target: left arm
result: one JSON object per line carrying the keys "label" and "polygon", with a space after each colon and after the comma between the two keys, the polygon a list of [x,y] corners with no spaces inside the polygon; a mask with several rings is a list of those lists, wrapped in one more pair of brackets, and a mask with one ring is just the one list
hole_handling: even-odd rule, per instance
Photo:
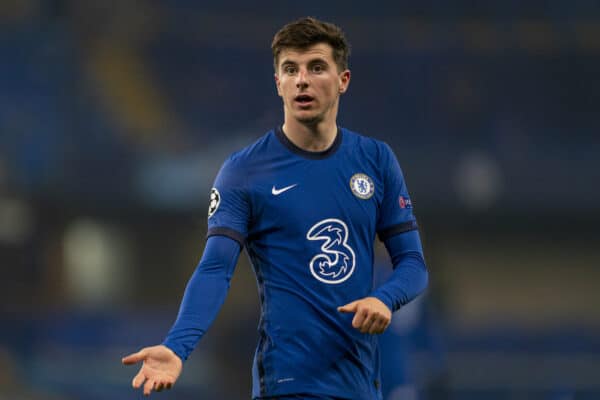
{"label": "left arm", "polygon": [[370,334],[383,333],[391,321],[391,314],[418,296],[426,287],[428,283],[428,272],[425,264],[419,235],[416,229],[386,238],[384,242],[392,260],[394,271],[392,275],[385,283],[375,290],[367,297],[357,300],[338,308],[339,312],[356,313],[352,322],[352,326],[361,332]]}
{"label": "left arm", "polygon": [[406,304],[411,301],[424,291],[428,283],[428,271],[425,263],[418,230],[414,230],[393,236],[385,240],[385,245],[391,258],[394,270],[392,276],[382,285],[371,293],[372,296],[378,299],[386,305],[392,312],[396,311]]}

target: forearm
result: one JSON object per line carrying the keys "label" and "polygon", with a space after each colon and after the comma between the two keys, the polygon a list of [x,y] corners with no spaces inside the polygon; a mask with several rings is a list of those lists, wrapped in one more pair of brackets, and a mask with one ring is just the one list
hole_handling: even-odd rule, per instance
{"label": "forearm", "polygon": [[228,291],[231,277],[235,268],[240,251],[240,245],[232,239],[222,236],[212,236],[208,238],[202,258],[187,285],[176,321],[169,332],[163,343],[172,350],[184,361],[188,358],[198,342],[205,333],[216,317],[224,301]]}
{"label": "forearm", "polygon": [[385,240],[385,244],[393,263],[394,271],[390,278],[383,284],[372,292],[371,296],[376,297],[389,307],[391,311],[395,311],[412,300],[426,289],[428,282],[428,272],[425,263],[421,246],[418,230],[414,230],[393,236]]}

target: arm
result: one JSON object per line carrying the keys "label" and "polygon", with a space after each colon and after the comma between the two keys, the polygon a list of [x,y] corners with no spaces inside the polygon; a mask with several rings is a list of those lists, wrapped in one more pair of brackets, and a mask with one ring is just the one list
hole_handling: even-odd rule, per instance
{"label": "arm", "polygon": [[205,251],[199,264],[187,285],[177,318],[163,343],[184,361],[188,358],[198,342],[213,322],[225,299],[241,248],[237,241],[224,236],[210,236],[207,241]]}
{"label": "arm", "polygon": [[137,375],[133,378],[132,387],[139,388],[144,382],[144,394],[149,395],[153,390],[160,391],[164,388],[169,389],[179,377],[182,369],[182,362],[186,360],[215,318],[225,299],[241,248],[237,241],[224,236],[210,236],[207,241],[206,247],[201,260],[187,285],[176,321],[162,344],[157,346],[147,347],[138,352],[123,358],[122,362],[128,366],[142,361],[143,365]]}
{"label": "arm", "polygon": [[354,312],[355,314],[351,325],[363,333],[383,333],[391,321],[391,314],[405,304],[412,300],[426,288],[428,281],[428,273],[424,261],[418,230],[412,230],[386,238],[384,243],[391,257],[394,268],[394,273],[385,283],[375,290],[367,297],[354,301],[339,308],[339,312]]}
{"label": "arm", "polygon": [[376,298],[383,302],[392,312],[396,311],[419,295],[427,287],[428,281],[428,274],[423,255],[419,234],[417,230],[413,230],[401,234],[395,235],[385,240],[385,245],[391,258],[394,270],[392,276],[382,285],[370,294]]}

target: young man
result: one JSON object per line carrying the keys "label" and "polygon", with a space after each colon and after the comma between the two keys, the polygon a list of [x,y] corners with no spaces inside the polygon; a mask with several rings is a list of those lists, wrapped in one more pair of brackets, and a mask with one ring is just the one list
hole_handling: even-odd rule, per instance
{"label": "young man", "polygon": [[[146,348],[123,359],[124,364],[144,363],[132,382],[135,389],[144,385],[144,394],[172,387],[181,372],[182,364],[211,324],[224,300],[241,249],[245,246],[253,264],[259,288],[261,305],[260,336],[253,365],[253,399],[381,399],[379,357],[375,334],[382,333],[390,323],[392,313],[424,291],[428,277],[411,203],[398,163],[388,145],[337,126],[336,121],[340,95],[347,91],[351,76],[347,63],[349,48],[343,33],[337,26],[310,18],[304,18],[284,26],[275,36],[272,44],[277,92],[284,102],[284,125],[269,132],[252,145],[230,156],[221,168],[210,195],[207,244],[201,260],[186,289],[178,317],[163,344]],[[385,244],[395,267],[392,277],[381,286],[372,290],[374,245],[376,233]]]}

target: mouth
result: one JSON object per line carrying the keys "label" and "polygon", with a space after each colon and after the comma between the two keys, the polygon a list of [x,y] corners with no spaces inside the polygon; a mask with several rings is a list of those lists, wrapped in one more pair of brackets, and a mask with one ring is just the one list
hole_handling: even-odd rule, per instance
{"label": "mouth", "polygon": [[303,94],[295,97],[294,100],[298,105],[303,106],[307,106],[311,104],[314,100],[314,99],[312,96],[304,94]]}

